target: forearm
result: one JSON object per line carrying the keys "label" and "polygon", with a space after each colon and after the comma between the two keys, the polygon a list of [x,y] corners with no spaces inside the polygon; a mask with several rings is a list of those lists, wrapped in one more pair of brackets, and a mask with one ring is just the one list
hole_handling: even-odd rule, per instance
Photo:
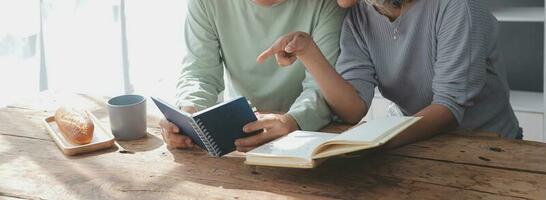
{"label": "forearm", "polygon": [[413,116],[419,116],[423,118],[415,124],[407,129],[391,140],[385,145],[385,148],[393,148],[429,138],[435,135],[449,131],[455,128],[457,124],[456,119],[448,108],[442,105],[435,104],[431,104]]}
{"label": "forearm", "polygon": [[[219,92],[223,89],[223,83],[220,78],[217,78],[218,75],[196,73],[190,76],[181,76],[177,85],[177,107],[194,107],[200,110],[205,109],[216,104],[218,97]],[[200,76],[202,78],[196,78],[196,76]]]}
{"label": "forearm", "polygon": [[304,88],[302,92],[292,105],[289,110],[286,114],[292,117],[296,121],[298,125],[300,130],[309,131],[316,131],[323,127],[331,122],[331,111],[328,106],[323,96],[316,87],[311,87],[307,85]]}
{"label": "forearm", "polygon": [[365,115],[368,109],[365,103],[361,99],[354,88],[339,75],[323,55],[318,47],[314,43],[311,49],[298,57],[307,69],[310,74],[314,77],[323,94],[325,99],[332,110],[342,119],[347,122],[355,124],[359,122]]}
{"label": "forearm", "polygon": [[223,61],[221,58],[221,51],[219,39],[216,33],[214,21],[208,14],[206,1],[188,1],[188,13],[184,28],[185,53],[178,78],[177,89],[177,93],[178,101],[177,106],[182,107],[187,106],[194,107],[200,110],[204,109],[216,104],[220,92],[224,90],[223,69]]}

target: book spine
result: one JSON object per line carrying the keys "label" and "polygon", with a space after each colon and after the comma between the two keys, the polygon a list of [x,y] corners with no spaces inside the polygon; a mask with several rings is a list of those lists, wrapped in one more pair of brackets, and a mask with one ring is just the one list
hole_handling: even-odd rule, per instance
{"label": "book spine", "polygon": [[195,119],[194,122],[190,122],[190,123],[192,127],[196,132],[201,141],[203,142],[206,148],[206,149],[211,156],[218,157],[221,155],[221,151],[219,147],[214,140],[209,132],[204,125],[200,119]]}

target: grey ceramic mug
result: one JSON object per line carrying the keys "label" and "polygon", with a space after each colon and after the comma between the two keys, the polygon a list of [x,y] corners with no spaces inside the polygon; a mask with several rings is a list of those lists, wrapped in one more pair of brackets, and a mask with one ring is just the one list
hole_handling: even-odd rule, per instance
{"label": "grey ceramic mug", "polygon": [[107,102],[109,114],[110,121],[112,132],[116,140],[132,140],[141,138],[147,135],[146,124],[146,98],[142,96],[138,95],[123,95],[112,98]]}

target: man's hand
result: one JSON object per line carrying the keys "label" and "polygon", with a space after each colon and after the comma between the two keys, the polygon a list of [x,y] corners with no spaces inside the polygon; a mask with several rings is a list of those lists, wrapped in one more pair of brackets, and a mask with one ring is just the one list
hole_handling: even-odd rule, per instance
{"label": "man's hand", "polygon": [[298,125],[294,118],[287,114],[283,115],[277,114],[257,114],[258,120],[254,122],[248,124],[243,127],[243,131],[247,133],[251,133],[256,131],[263,130],[262,132],[250,137],[238,139],[235,143],[237,150],[243,152],[247,152],[263,144],[286,135],[289,133],[299,129]]}
{"label": "man's hand", "polygon": [[316,52],[320,52],[319,48],[316,45],[312,38],[308,33],[302,32],[294,32],[283,36],[274,43],[269,49],[265,50],[262,54],[257,57],[257,62],[261,64],[268,58],[274,55],[277,61],[280,66],[288,66],[292,64],[299,58],[300,58],[310,51]]}
{"label": "man's hand", "polygon": [[[185,148],[190,148],[194,146],[192,141],[190,137],[183,135],[183,133],[179,133],[180,131],[178,127],[174,124],[168,121],[167,119],[163,118],[160,122],[159,124],[161,128],[163,138],[166,144],[168,149]],[[183,107],[182,110],[189,113],[194,113],[198,110],[194,107]]]}

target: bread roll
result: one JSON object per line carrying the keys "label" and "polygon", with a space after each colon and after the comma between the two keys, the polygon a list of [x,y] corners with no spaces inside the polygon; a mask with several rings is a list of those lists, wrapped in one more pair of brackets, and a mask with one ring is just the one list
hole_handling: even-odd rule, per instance
{"label": "bread roll", "polygon": [[87,144],[91,142],[93,138],[94,126],[93,122],[86,113],[78,109],[65,107],[62,107],[56,110],[55,116],[55,120],[58,126],[60,131],[64,136],[66,140],[74,144],[80,145]]}

